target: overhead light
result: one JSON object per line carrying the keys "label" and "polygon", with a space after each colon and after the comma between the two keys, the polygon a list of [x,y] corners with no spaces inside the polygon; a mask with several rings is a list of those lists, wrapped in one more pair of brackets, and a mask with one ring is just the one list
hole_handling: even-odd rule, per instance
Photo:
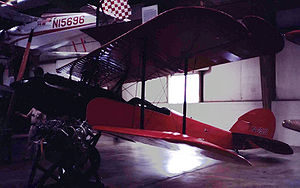
{"label": "overhead light", "polygon": [[10,6],[12,7],[13,6],[11,2],[10,1],[6,2],[0,1],[1,5],[1,7],[5,7]]}
{"label": "overhead light", "polygon": [[25,1],[27,0],[18,0],[16,1],[18,5],[18,3],[21,3]]}
{"label": "overhead light", "polygon": [[19,28],[19,27],[20,26],[16,26],[11,28],[7,31],[14,32]]}

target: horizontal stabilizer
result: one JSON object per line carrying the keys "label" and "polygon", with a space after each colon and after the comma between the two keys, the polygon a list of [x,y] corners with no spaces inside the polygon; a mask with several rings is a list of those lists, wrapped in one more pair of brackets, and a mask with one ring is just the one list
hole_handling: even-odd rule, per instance
{"label": "horizontal stabilizer", "polygon": [[[244,134],[233,133],[233,136],[234,142],[240,142],[244,144],[245,145],[249,145],[252,143],[268,151],[279,154],[293,154],[293,149],[287,144],[283,142],[276,140],[262,137]],[[244,149],[242,148],[236,148],[239,149]]]}
{"label": "horizontal stabilizer", "polygon": [[179,143],[186,144],[192,146],[194,146],[207,151],[208,152],[202,152],[202,154],[208,157],[213,158],[219,160],[229,161],[238,163],[251,166],[251,163],[243,157],[233,152],[211,143],[202,140],[202,139],[189,136],[181,134],[176,132],[156,131],[136,129],[126,128],[122,128],[106,126],[93,126],[93,129],[102,131],[106,132],[110,132],[122,134],[132,135],[144,137],[148,138],[152,138],[164,140],[173,143]]}
{"label": "horizontal stabilizer", "polygon": [[238,121],[234,124],[230,130],[233,136],[233,144],[235,149],[248,149],[255,148],[258,146],[266,150],[279,154],[293,154],[292,148],[287,144],[273,139],[274,134],[275,132],[276,122],[274,114],[270,110],[266,109],[255,109],[250,111],[239,117]]}

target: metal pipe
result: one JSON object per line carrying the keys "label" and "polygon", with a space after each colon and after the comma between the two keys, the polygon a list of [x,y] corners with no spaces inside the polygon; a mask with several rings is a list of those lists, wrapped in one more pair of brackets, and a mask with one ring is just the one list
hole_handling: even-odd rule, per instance
{"label": "metal pipe", "polygon": [[99,11],[100,5],[102,2],[103,1],[99,1],[97,4],[96,17],[96,27],[100,26],[99,25]]}
{"label": "metal pipe", "polygon": [[188,62],[188,58],[185,58],[184,67],[184,76],[185,76],[184,80],[185,78],[184,83],[184,97],[183,112],[183,119],[182,134],[186,134],[186,121],[187,105],[186,99],[187,85],[187,78]]}
{"label": "metal pipe", "polygon": [[72,41],[72,44],[75,52],[77,52],[76,43],[75,45],[74,41]]}
{"label": "metal pipe", "polygon": [[145,97],[145,78],[146,62],[146,48],[147,42],[145,39],[144,44],[144,46],[142,50],[142,59],[141,76],[142,87],[141,90],[141,105],[140,122],[140,129],[144,129],[144,113]]}

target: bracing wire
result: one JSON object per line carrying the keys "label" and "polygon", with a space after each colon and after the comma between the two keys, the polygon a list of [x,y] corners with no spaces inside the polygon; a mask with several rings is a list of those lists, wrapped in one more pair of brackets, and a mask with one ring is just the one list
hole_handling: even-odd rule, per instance
{"label": "bracing wire", "polygon": [[[151,103],[155,103],[153,104],[158,105],[160,102],[162,97],[164,96],[168,97],[166,95],[167,82],[164,84],[163,85],[162,78],[161,76],[160,78],[158,74],[159,79],[160,82],[162,87],[160,88],[162,88],[159,92],[155,98],[155,100]],[[151,111],[150,114],[150,115],[145,121],[145,125],[147,125],[147,124],[151,119],[152,118],[155,111]],[[159,98],[157,101],[158,96]],[[166,77],[165,77],[166,79],[168,78]],[[157,74],[159,73],[155,73]]]}

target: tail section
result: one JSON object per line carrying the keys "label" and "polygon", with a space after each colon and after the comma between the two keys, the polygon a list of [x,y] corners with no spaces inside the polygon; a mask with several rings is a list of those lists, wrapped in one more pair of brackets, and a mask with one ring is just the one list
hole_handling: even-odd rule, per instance
{"label": "tail section", "polygon": [[243,134],[261,137],[272,139],[274,135],[275,131],[276,124],[274,115],[273,114],[270,110],[264,109],[255,109],[253,110],[248,112],[240,117],[239,117],[238,121],[234,124],[230,130],[233,133]]}
{"label": "tail section", "polygon": [[287,144],[273,139],[275,131],[276,124],[276,120],[273,114],[270,110],[264,109],[255,109],[241,116],[238,120],[232,127],[230,130],[233,136],[233,143],[234,149],[249,149],[253,148],[260,147],[272,152],[280,154],[292,154],[293,152],[292,148]]}

